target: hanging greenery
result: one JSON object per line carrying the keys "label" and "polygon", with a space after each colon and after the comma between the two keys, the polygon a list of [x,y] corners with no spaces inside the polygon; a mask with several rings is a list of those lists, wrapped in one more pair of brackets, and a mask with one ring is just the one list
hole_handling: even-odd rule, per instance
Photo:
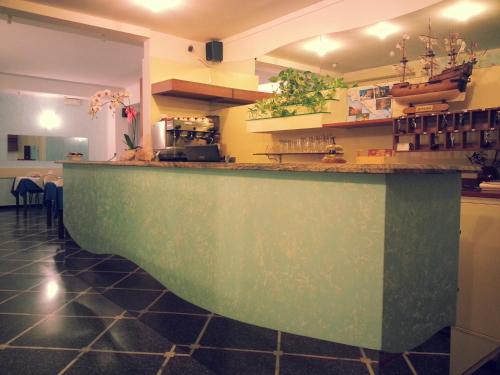
{"label": "hanging greenery", "polygon": [[321,76],[315,73],[308,71],[300,71],[289,68],[282,71],[276,76],[270,78],[268,81],[279,84],[274,96],[270,98],[259,100],[253,106],[249,108],[249,113],[250,119],[282,117],[291,116],[299,114],[300,107],[304,107],[300,114],[316,113],[326,111],[326,105],[328,100],[336,100],[336,90],[339,88],[348,88],[348,85],[344,82],[343,78],[334,78],[327,76]]}

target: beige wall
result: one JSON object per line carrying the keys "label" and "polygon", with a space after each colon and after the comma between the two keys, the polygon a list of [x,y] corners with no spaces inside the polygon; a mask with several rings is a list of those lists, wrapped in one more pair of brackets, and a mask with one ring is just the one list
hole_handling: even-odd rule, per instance
{"label": "beige wall", "polygon": [[[337,143],[344,147],[346,160],[354,162],[358,150],[366,150],[372,148],[392,148],[392,126],[377,126],[353,129],[319,129],[303,131],[293,131],[270,134],[255,134],[246,132],[247,105],[227,108],[219,108],[206,102],[193,100],[154,96],[152,100],[152,122],[158,121],[160,114],[202,116],[208,114],[216,114],[221,116],[222,152],[236,157],[238,162],[269,162],[265,156],[253,156],[254,153],[264,152],[273,143],[277,143],[281,139],[290,139],[314,136],[335,136]],[[256,89],[257,77],[248,73],[252,70],[250,61],[235,64],[221,65],[212,69],[201,67],[195,64],[188,64],[153,58],[151,62],[151,72],[152,82],[175,78],[249,89]],[[500,86],[500,65],[475,69],[468,89],[466,102],[451,103],[451,110],[469,108],[484,108],[500,106],[500,98],[497,91]],[[464,152],[405,153],[401,152],[394,158],[394,162],[415,163],[429,162],[436,163],[451,163],[469,164]],[[380,82],[395,81],[387,78],[391,73],[390,67],[381,67],[374,69],[346,74],[346,78],[353,81],[358,77],[367,84],[377,83],[377,81],[370,81],[368,77],[382,77]],[[303,162],[320,161],[320,156],[306,156],[292,157],[284,157],[284,162]],[[345,121],[345,110],[335,115],[337,121]]]}

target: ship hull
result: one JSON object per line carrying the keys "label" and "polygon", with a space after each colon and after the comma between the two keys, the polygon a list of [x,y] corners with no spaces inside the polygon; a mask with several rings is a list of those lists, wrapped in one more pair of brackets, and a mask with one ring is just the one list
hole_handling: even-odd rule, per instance
{"label": "ship hull", "polygon": [[391,90],[391,94],[398,104],[406,105],[444,101],[455,99],[462,93],[466,91],[467,84],[472,71],[473,63],[467,63],[461,66],[451,69],[447,69],[440,74],[431,78],[428,82],[420,83],[410,83],[406,82],[394,84]]}

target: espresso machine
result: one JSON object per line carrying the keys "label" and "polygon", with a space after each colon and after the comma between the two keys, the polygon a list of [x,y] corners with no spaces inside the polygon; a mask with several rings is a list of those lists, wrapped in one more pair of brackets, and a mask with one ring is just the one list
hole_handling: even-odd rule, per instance
{"label": "espresso machine", "polygon": [[218,145],[220,141],[219,124],[219,116],[206,116],[204,117],[164,117],[161,121],[154,124],[152,133],[153,139],[153,149],[158,152],[159,161],[219,161],[218,152]]}

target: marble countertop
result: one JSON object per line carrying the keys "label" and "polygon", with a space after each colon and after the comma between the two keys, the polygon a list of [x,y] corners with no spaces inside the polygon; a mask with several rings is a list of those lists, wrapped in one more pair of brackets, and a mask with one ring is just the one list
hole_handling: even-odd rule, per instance
{"label": "marble countertop", "polygon": [[254,170],[273,171],[296,172],[348,173],[398,174],[458,173],[476,172],[481,169],[474,166],[452,165],[412,164],[360,164],[308,163],[221,163],[199,162],[158,162],[154,161],[150,162],[142,161],[71,161],[66,160],[56,162],[67,165],[111,166],[170,168],[206,169],[229,170]]}

